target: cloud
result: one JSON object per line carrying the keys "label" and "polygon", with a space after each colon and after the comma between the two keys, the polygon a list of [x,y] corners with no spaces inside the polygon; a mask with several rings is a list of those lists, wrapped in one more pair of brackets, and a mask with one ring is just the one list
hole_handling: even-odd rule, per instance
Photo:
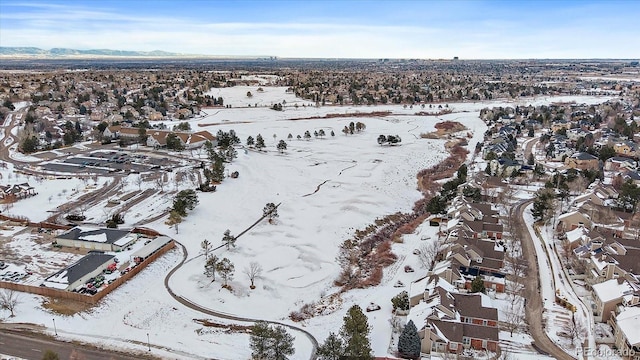
{"label": "cloud", "polygon": [[[276,9],[277,16],[260,16],[261,9],[220,9],[222,21],[216,20],[216,13],[186,17],[171,13],[171,9],[156,10],[157,5],[144,12],[140,9],[40,3],[20,4],[3,4],[0,13],[0,28],[3,46],[34,46],[43,48],[62,47],[85,49],[106,48],[124,50],[162,50],[191,54],[226,55],[272,55],[286,57],[415,58],[532,58],[632,57],[640,46],[633,22],[617,22],[615,30],[598,24],[611,21],[611,15],[592,18],[599,8],[592,4],[560,9],[558,13],[579,15],[577,19],[569,16],[561,21],[552,12],[543,17],[545,9],[516,8],[508,9],[483,9],[484,2],[451,3],[408,2],[386,9],[376,2],[377,7],[368,13],[360,2],[345,2],[346,6],[322,12],[316,7],[310,17],[300,16],[306,9],[291,9],[291,13]],[[332,18],[331,13],[341,14]],[[105,3],[114,6],[118,3]]]}

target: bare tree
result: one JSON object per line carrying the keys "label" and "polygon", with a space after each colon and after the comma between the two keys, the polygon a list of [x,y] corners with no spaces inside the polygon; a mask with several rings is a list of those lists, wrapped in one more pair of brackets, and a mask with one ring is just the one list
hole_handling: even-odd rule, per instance
{"label": "bare tree", "polygon": [[20,303],[19,293],[13,290],[9,289],[4,289],[0,294],[0,308],[10,311],[10,317],[15,317],[15,309]]}
{"label": "bare tree", "polygon": [[160,188],[160,191],[161,193],[164,192],[164,186],[165,182],[162,176],[161,176],[157,178],[156,177],[155,183],[158,188]]}
{"label": "bare tree", "polygon": [[434,241],[430,241],[426,243],[421,245],[418,249],[418,258],[420,262],[421,267],[430,270],[433,266],[437,255],[439,251],[440,243],[437,239]]}
{"label": "bare tree", "polygon": [[256,262],[251,262],[249,266],[244,269],[244,272],[247,276],[251,282],[250,288],[255,289],[254,281],[256,277],[260,276],[263,270],[260,264]]}
{"label": "bare tree", "polygon": [[562,331],[567,335],[565,336],[570,337],[571,345],[575,345],[577,339],[578,344],[581,342],[584,335],[585,330],[584,326],[580,320],[575,317],[575,314],[572,313],[571,319],[566,322],[562,327]]}
{"label": "bare tree", "polygon": [[512,337],[514,331],[523,330],[524,319],[524,310],[522,297],[517,297],[513,297],[517,300],[511,302],[507,308],[505,312],[505,320],[504,322],[506,330],[510,331]]}
{"label": "bare tree", "polygon": [[138,185],[139,190],[141,190],[141,186],[143,182],[143,179],[141,175],[140,175],[136,178],[135,182],[137,186]]}

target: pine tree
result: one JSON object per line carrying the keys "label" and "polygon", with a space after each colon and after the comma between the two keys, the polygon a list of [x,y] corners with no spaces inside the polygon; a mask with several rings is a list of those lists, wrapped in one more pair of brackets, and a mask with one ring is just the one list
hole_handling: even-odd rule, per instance
{"label": "pine tree", "polygon": [[273,203],[267,203],[263,209],[263,216],[268,218],[269,223],[273,223],[273,220],[279,216],[279,215],[277,211],[277,206]]}
{"label": "pine tree", "polygon": [[410,305],[407,291],[403,291],[397,295],[391,299],[391,300],[394,310],[398,309],[403,310],[409,310]]}
{"label": "pine tree", "polygon": [[473,293],[477,293],[479,292],[484,293],[485,289],[484,282],[481,276],[479,274],[471,283],[471,292]]}
{"label": "pine tree", "polygon": [[282,153],[287,149],[287,145],[285,141],[281,139],[277,145],[277,149],[278,149],[280,153]]}
{"label": "pine tree", "polygon": [[229,280],[232,280],[235,269],[234,265],[231,262],[228,258],[223,258],[223,259],[219,261],[216,265],[216,270],[218,273],[223,278],[224,282],[223,286],[226,287]]}
{"label": "pine tree", "polygon": [[235,247],[235,242],[236,240],[234,236],[230,234],[230,230],[228,228],[223,234],[222,242],[226,245],[227,250],[229,250],[231,246]]}
{"label": "pine tree", "polygon": [[270,328],[266,322],[262,321],[258,321],[251,327],[250,346],[252,353],[252,359],[256,359],[259,360],[264,359],[268,359],[269,351],[269,336]]}
{"label": "pine tree", "polygon": [[265,147],[265,145],[263,137],[262,138],[261,134],[258,134],[256,138],[256,142],[255,147],[259,150],[260,150]]}
{"label": "pine tree", "polygon": [[252,359],[261,360],[286,360],[288,355],[294,354],[295,350],[293,346],[294,337],[288,333],[283,326],[277,326],[273,328],[263,321],[257,321],[252,328],[250,340],[250,347],[252,351]]}
{"label": "pine tree", "polygon": [[205,275],[212,278],[212,282],[215,281],[215,276],[217,264],[218,264],[219,260],[217,256],[213,255],[213,256],[207,259],[205,265]]}
{"label": "pine tree", "polygon": [[417,328],[411,319],[404,328],[399,338],[398,345],[398,351],[401,357],[411,359],[418,359],[420,355],[421,351],[421,345],[420,338],[417,332]]}
{"label": "pine tree", "polygon": [[271,354],[270,359],[277,360],[286,360],[288,355],[294,354],[295,350],[293,344],[294,337],[288,333],[284,327],[279,325],[274,328],[270,331],[269,349]]}
{"label": "pine tree", "polygon": [[248,137],[246,141],[247,146],[251,146],[250,147],[254,145],[255,143],[254,138],[252,136],[248,136]]}
{"label": "pine tree", "polygon": [[334,333],[330,333],[325,341],[317,350],[318,360],[341,360],[343,357],[343,343],[339,336]]}
{"label": "pine tree", "polygon": [[371,349],[369,337],[370,328],[367,321],[367,317],[363,314],[362,309],[357,305],[353,305],[348,311],[343,320],[343,325],[340,332],[345,346],[343,355],[349,358],[366,359],[371,359]]}

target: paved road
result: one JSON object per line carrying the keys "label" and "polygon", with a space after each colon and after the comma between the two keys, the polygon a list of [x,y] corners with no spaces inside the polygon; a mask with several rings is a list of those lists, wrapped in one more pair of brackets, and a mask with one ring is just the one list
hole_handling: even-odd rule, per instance
{"label": "paved road", "polygon": [[4,330],[0,330],[0,353],[27,359],[39,360],[47,350],[53,351],[59,355],[60,359],[68,359],[74,350],[82,359],[89,360],[127,360],[150,359],[157,359],[157,358],[144,355],[128,355],[117,352],[108,351],[87,345],[82,345],[59,341],[42,336],[29,335],[22,333],[15,333]]}
{"label": "paved road", "polygon": [[517,204],[515,208],[516,213],[515,220],[515,228],[521,240],[523,254],[527,261],[528,273],[525,290],[526,306],[526,317],[530,332],[535,342],[536,348],[549,354],[556,359],[563,360],[575,360],[575,358],[566,353],[551,340],[546,333],[542,323],[543,310],[542,301],[540,294],[540,283],[537,256],[533,245],[533,241],[525,224],[523,216],[525,208],[535,200],[531,199],[524,200]]}

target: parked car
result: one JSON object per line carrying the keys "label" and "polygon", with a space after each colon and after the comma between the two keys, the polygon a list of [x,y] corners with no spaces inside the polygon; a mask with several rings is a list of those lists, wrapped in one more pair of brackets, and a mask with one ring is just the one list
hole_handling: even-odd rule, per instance
{"label": "parked car", "polygon": [[382,308],[378,305],[372,302],[371,302],[367,308],[366,309],[367,312],[376,311],[381,309]]}

